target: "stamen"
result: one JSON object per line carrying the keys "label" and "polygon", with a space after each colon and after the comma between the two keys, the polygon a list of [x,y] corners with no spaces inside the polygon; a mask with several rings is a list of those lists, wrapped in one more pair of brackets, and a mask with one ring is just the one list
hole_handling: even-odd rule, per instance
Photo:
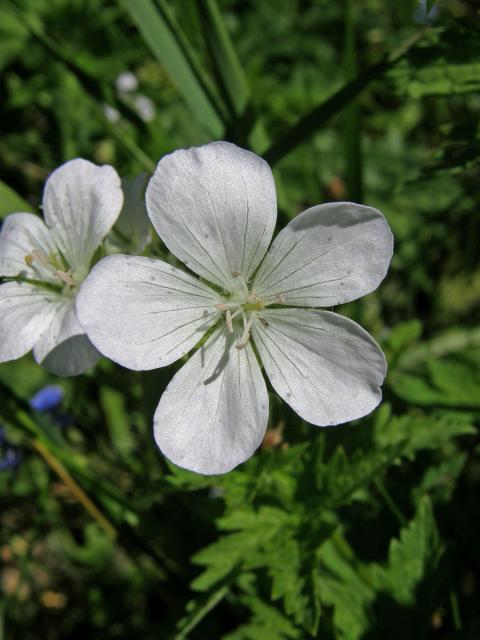
{"label": "stamen", "polygon": [[26,264],[31,267],[33,263],[36,260],[40,261],[44,266],[49,266],[49,259],[41,250],[33,249],[30,254],[26,255],[24,259]]}
{"label": "stamen", "polygon": [[249,340],[250,336],[250,330],[254,320],[255,314],[251,313],[247,320],[247,315],[242,310],[242,318],[244,325],[244,331],[239,343],[235,345],[238,350],[245,348]]}
{"label": "stamen", "polygon": [[44,266],[48,268],[62,282],[72,287],[76,286],[76,283],[72,276],[72,270],[67,271],[63,269],[54,255],[48,256],[42,251],[37,249],[34,249],[24,258],[25,262],[28,266],[32,266],[35,261],[39,261]]}
{"label": "stamen", "polygon": [[230,310],[227,310],[225,316],[227,328],[229,332],[229,333],[233,333],[233,326],[232,319],[232,315]]}
{"label": "stamen", "polygon": [[234,310],[238,309],[241,306],[240,303],[234,302],[230,302],[232,303],[221,303],[215,304],[215,308],[216,308],[221,311]]}
{"label": "stamen", "polygon": [[43,252],[39,250],[33,250],[31,253],[32,256],[41,262],[45,265],[49,265],[50,261],[47,255]]}
{"label": "stamen", "polygon": [[63,271],[57,270],[56,273],[57,277],[66,284],[70,285],[71,286],[75,286],[75,282],[69,273]]}

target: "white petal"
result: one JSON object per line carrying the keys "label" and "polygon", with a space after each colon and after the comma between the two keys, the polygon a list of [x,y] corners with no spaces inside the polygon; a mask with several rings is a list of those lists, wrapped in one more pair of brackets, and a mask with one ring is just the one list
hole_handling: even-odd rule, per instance
{"label": "white petal", "polygon": [[191,350],[220,315],[215,306],[221,301],[217,293],[194,277],[160,260],[122,255],[113,255],[104,259],[97,264],[82,285],[76,302],[80,321],[95,346],[107,357],[126,367],[137,370],[153,369],[170,364]]}
{"label": "white petal", "polygon": [[34,356],[38,363],[54,374],[61,376],[74,376],[82,373],[96,364],[100,357],[99,352],[92,345],[78,321],[75,310],[74,300],[63,300],[49,326],[34,347]]}
{"label": "white petal", "polygon": [[235,286],[235,273],[241,273],[246,281],[259,264],[270,242],[276,220],[276,195],[273,176],[267,163],[259,157],[232,144],[224,142],[214,142],[201,147],[179,150],[161,159],[147,189],[146,200],[149,216],[158,233],[169,249],[191,269],[208,280],[231,291]]}
{"label": "white petal", "polygon": [[155,439],[162,452],[177,465],[206,475],[226,473],[250,457],[262,442],[268,419],[268,396],[265,383],[251,346],[240,350],[236,349],[233,335],[226,335],[223,327],[214,332],[210,338],[177,373],[162,396],[154,418]]}
{"label": "white petal", "polygon": [[0,362],[17,359],[30,351],[43,333],[47,328],[55,314],[61,299],[55,294],[27,283],[9,282],[0,285]]}
{"label": "white petal", "polygon": [[81,277],[86,276],[93,254],[116,220],[121,210],[123,199],[120,179],[113,167],[106,165],[101,167],[79,157],[66,163],[52,173],[46,182],[43,201],[43,210],[46,222],[52,231],[58,245],[71,268]]}
{"label": "white petal", "polygon": [[106,240],[107,253],[127,253],[135,255],[142,253],[150,238],[150,224],[145,203],[145,193],[148,177],[145,172],[132,179],[122,179],[122,187],[124,195],[124,203],[120,214],[112,230]]}
{"label": "white petal", "polygon": [[319,426],[334,425],[362,417],[372,411],[381,401],[381,386],[386,373],[386,363],[382,351],[369,334],[353,321],[332,312],[306,309],[273,309],[261,312],[262,321],[257,321],[253,327],[254,340],[267,374],[275,390],[304,420]]}
{"label": "white petal", "polygon": [[57,251],[49,230],[44,223],[38,216],[28,213],[14,213],[5,219],[0,235],[0,276],[16,276],[21,275],[26,278],[47,280],[53,282],[59,283],[52,270],[44,266],[40,260],[36,259],[32,261],[30,266],[26,263],[26,258],[31,255],[32,251],[38,251],[47,257]]}
{"label": "white petal", "polygon": [[277,236],[256,275],[253,287],[257,295],[268,300],[278,300],[287,305],[317,307],[328,307],[356,299],[376,289],[386,274],[393,251],[393,237],[389,227],[381,212],[373,208],[351,203],[342,202],[316,206],[305,211],[294,219]]}

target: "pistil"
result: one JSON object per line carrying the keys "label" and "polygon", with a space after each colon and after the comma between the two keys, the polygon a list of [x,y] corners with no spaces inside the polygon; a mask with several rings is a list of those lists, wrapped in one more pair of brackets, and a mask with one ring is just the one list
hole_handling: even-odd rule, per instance
{"label": "pistil", "polygon": [[241,314],[243,322],[243,327],[244,329],[243,334],[239,342],[235,345],[238,350],[242,349],[246,347],[250,338],[250,330],[252,326],[254,319],[256,315],[254,312],[249,313],[248,315],[242,310]]}
{"label": "pistil", "polygon": [[281,295],[277,295],[273,301],[265,302],[256,294],[255,290],[249,291],[246,282],[240,273],[234,272],[233,274],[240,286],[232,293],[232,298],[224,302],[214,305],[219,310],[225,312],[225,321],[227,329],[230,334],[234,333],[233,321],[239,316],[241,317],[243,326],[243,332],[239,340],[235,346],[238,350],[245,348],[249,341],[251,328],[255,319],[260,311],[269,306],[280,303],[284,303],[284,299]]}
{"label": "pistil", "polygon": [[57,278],[63,283],[73,288],[76,284],[72,272],[70,269],[65,269],[54,256],[48,256],[43,252],[37,249],[33,249],[25,258],[25,262],[28,266],[32,266],[35,261],[37,261],[54,273]]}

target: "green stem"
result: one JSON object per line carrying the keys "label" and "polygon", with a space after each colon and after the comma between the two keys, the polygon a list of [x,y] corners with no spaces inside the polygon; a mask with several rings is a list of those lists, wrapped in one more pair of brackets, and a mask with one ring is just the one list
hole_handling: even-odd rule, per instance
{"label": "green stem", "polygon": [[174,640],[186,640],[187,636],[205,617],[210,611],[218,605],[229,592],[229,586],[224,585],[213,593],[202,607],[197,610],[197,611],[182,630],[174,637]]}
{"label": "green stem", "polygon": [[418,32],[397,49],[347,83],[325,101],[303,116],[262,155],[270,164],[274,165],[300,144],[309,139],[312,135],[325,126],[330,119],[339,113],[349,105],[372,81],[381,77],[427,34],[433,31],[430,26]]}
{"label": "green stem", "polygon": [[48,449],[39,439],[32,439],[31,444],[44,460],[57,475],[70,491],[72,495],[84,508],[111,539],[117,538],[117,531],[105,516],[104,516],[85,492],[69,473],[64,466]]}
{"label": "green stem", "polygon": [[374,484],[384,500],[386,504],[401,526],[406,526],[407,520],[390,495],[382,481],[377,478],[374,479]]}
{"label": "green stem", "polygon": [[462,628],[462,625],[459,607],[458,600],[456,592],[452,590],[449,595],[451,609],[454,626],[455,630],[459,632]]}
{"label": "green stem", "polygon": [[[343,126],[344,134],[345,178],[348,200],[361,203],[363,199],[362,152],[361,147],[361,112],[357,98],[345,109]],[[355,26],[353,16],[352,0],[346,0],[345,25],[344,64],[346,81],[352,81],[358,73],[357,64],[357,55],[355,37]]]}

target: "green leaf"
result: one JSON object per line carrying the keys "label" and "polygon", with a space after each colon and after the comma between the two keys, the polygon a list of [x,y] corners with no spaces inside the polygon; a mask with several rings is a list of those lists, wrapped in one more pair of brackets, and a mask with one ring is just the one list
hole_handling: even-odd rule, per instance
{"label": "green leaf", "polygon": [[291,623],[287,617],[283,615],[280,611],[271,605],[264,602],[255,596],[245,596],[240,599],[241,603],[249,609],[252,615],[250,621],[246,624],[242,625],[233,632],[223,636],[222,640],[294,640],[303,638],[302,632]]}
{"label": "green leaf", "polygon": [[348,106],[371,82],[384,76],[387,71],[406,55],[408,51],[416,45],[419,40],[423,38],[428,29],[424,29],[417,34],[396,51],[379,62],[371,66],[352,80],[348,82],[329,98],[325,101],[303,116],[268,149],[263,155],[270,164],[275,164],[301,143],[307,140],[316,132],[326,125],[329,120]]}
{"label": "green leaf", "polygon": [[475,429],[472,425],[469,416],[456,413],[446,413],[430,415],[419,412],[383,420],[377,420],[374,433],[374,441],[377,447],[391,451],[392,456],[402,457],[413,459],[417,452],[427,450],[436,450],[456,437],[475,433]]}
{"label": "green leaf", "polygon": [[[271,579],[271,596],[273,600],[282,599],[286,614],[292,617],[295,622],[314,636],[317,630],[320,616],[320,608],[318,576],[315,567],[315,559],[317,548],[330,533],[333,525],[328,519],[320,515],[312,521],[310,511],[303,518],[296,513],[288,513],[282,509],[268,506],[264,506],[256,510],[238,510],[218,521],[220,530],[229,532],[214,543],[194,556],[194,562],[207,567],[203,574],[192,583],[192,588],[204,591],[241,568],[247,570],[264,568]],[[312,544],[306,543],[310,536]]]}
{"label": "green leaf", "polygon": [[207,83],[197,55],[189,49],[188,45],[167,4],[162,0],[158,0],[157,5],[151,0],[137,0],[133,3],[129,0],[120,0],[134,21],[149,48],[166,70],[195,117],[204,128],[207,133],[215,138],[221,138],[224,129],[220,110]]}
{"label": "green leaf", "polygon": [[422,342],[414,347],[410,347],[404,351],[404,354],[399,357],[398,364],[398,369],[406,371],[414,371],[425,364],[428,361],[445,357],[474,349],[480,347],[480,328],[470,329],[459,329],[453,328],[433,338],[427,342]]}
{"label": "green leaf", "polygon": [[440,360],[432,360],[426,363],[424,371],[417,373],[400,373],[396,375],[392,383],[392,387],[397,394],[406,401],[420,405],[480,410],[480,353],[478,349],[471,354]]}
{"label": "green leaf", "polygon": [[435,502],[441,501],[447,503],[451,498],[456,487],[457,481],[464,468],[467,461],[466,453],[460,452],[447,458],[437,465],[433,465],[427,468],[419,485],[413,488],[413,493],[414,501],[418,502],[422,495],[429,494]]}
{"label": "green leaf", "polygon": [[0,219],[4,219],[9,214],[17,212],[32,212],[34,211],[32,206],[12,189],[2,181],[0,181]]}
{"label": "green leaf", "polygon": [[259,550],[281,531],[288,516],[280,509],[264,507],[258,513],[252,510],[238,510],[218,521],[219,528],[225,530],[234,532],[221,538],[216,542],[197,553],[192,559],[197,564],[208,567],[202,574],[192,582],[192,587],[196,590],[205,591],[246,562],[247,566],[257,563]]}
{"label": "green leaf", "polygon": [[335,637],[347,640],[360,639],[369,627],[368,607],[374,599],[375,593],[373,578],[377,569],[375,565],[364,565],[357,560],[354,553],[340,532],[336,532],[322,547],[319,552],[320,596],[324,605],[333,607],[333,619],[335,630]]}
{"label": "green leaf", "polygon": [[461,95],[478,92],[480,88],[480,63],[478,59],[478,51],[480,44],[480,38],[477,30],[473,28],[467,22],[454,24],[449,30],[439,35],[437,41],[425,47],[409,52],[408,57],[388,75],[394,81],[397,92],[415,98],[420,98],[426,96],[444,96]]}
{"label": "green leaf", "polygon": [[396,601],[404,605],[414,605],[416,589],[424,577],[434,572],[443,553],[443,548],[436,525],[430,501],[426,496],[421,500],[415,517],[408,525],[401,530],[398,539],[393,539],[389,548],[388,564],[379,578],[379,584],[393,596]]}

